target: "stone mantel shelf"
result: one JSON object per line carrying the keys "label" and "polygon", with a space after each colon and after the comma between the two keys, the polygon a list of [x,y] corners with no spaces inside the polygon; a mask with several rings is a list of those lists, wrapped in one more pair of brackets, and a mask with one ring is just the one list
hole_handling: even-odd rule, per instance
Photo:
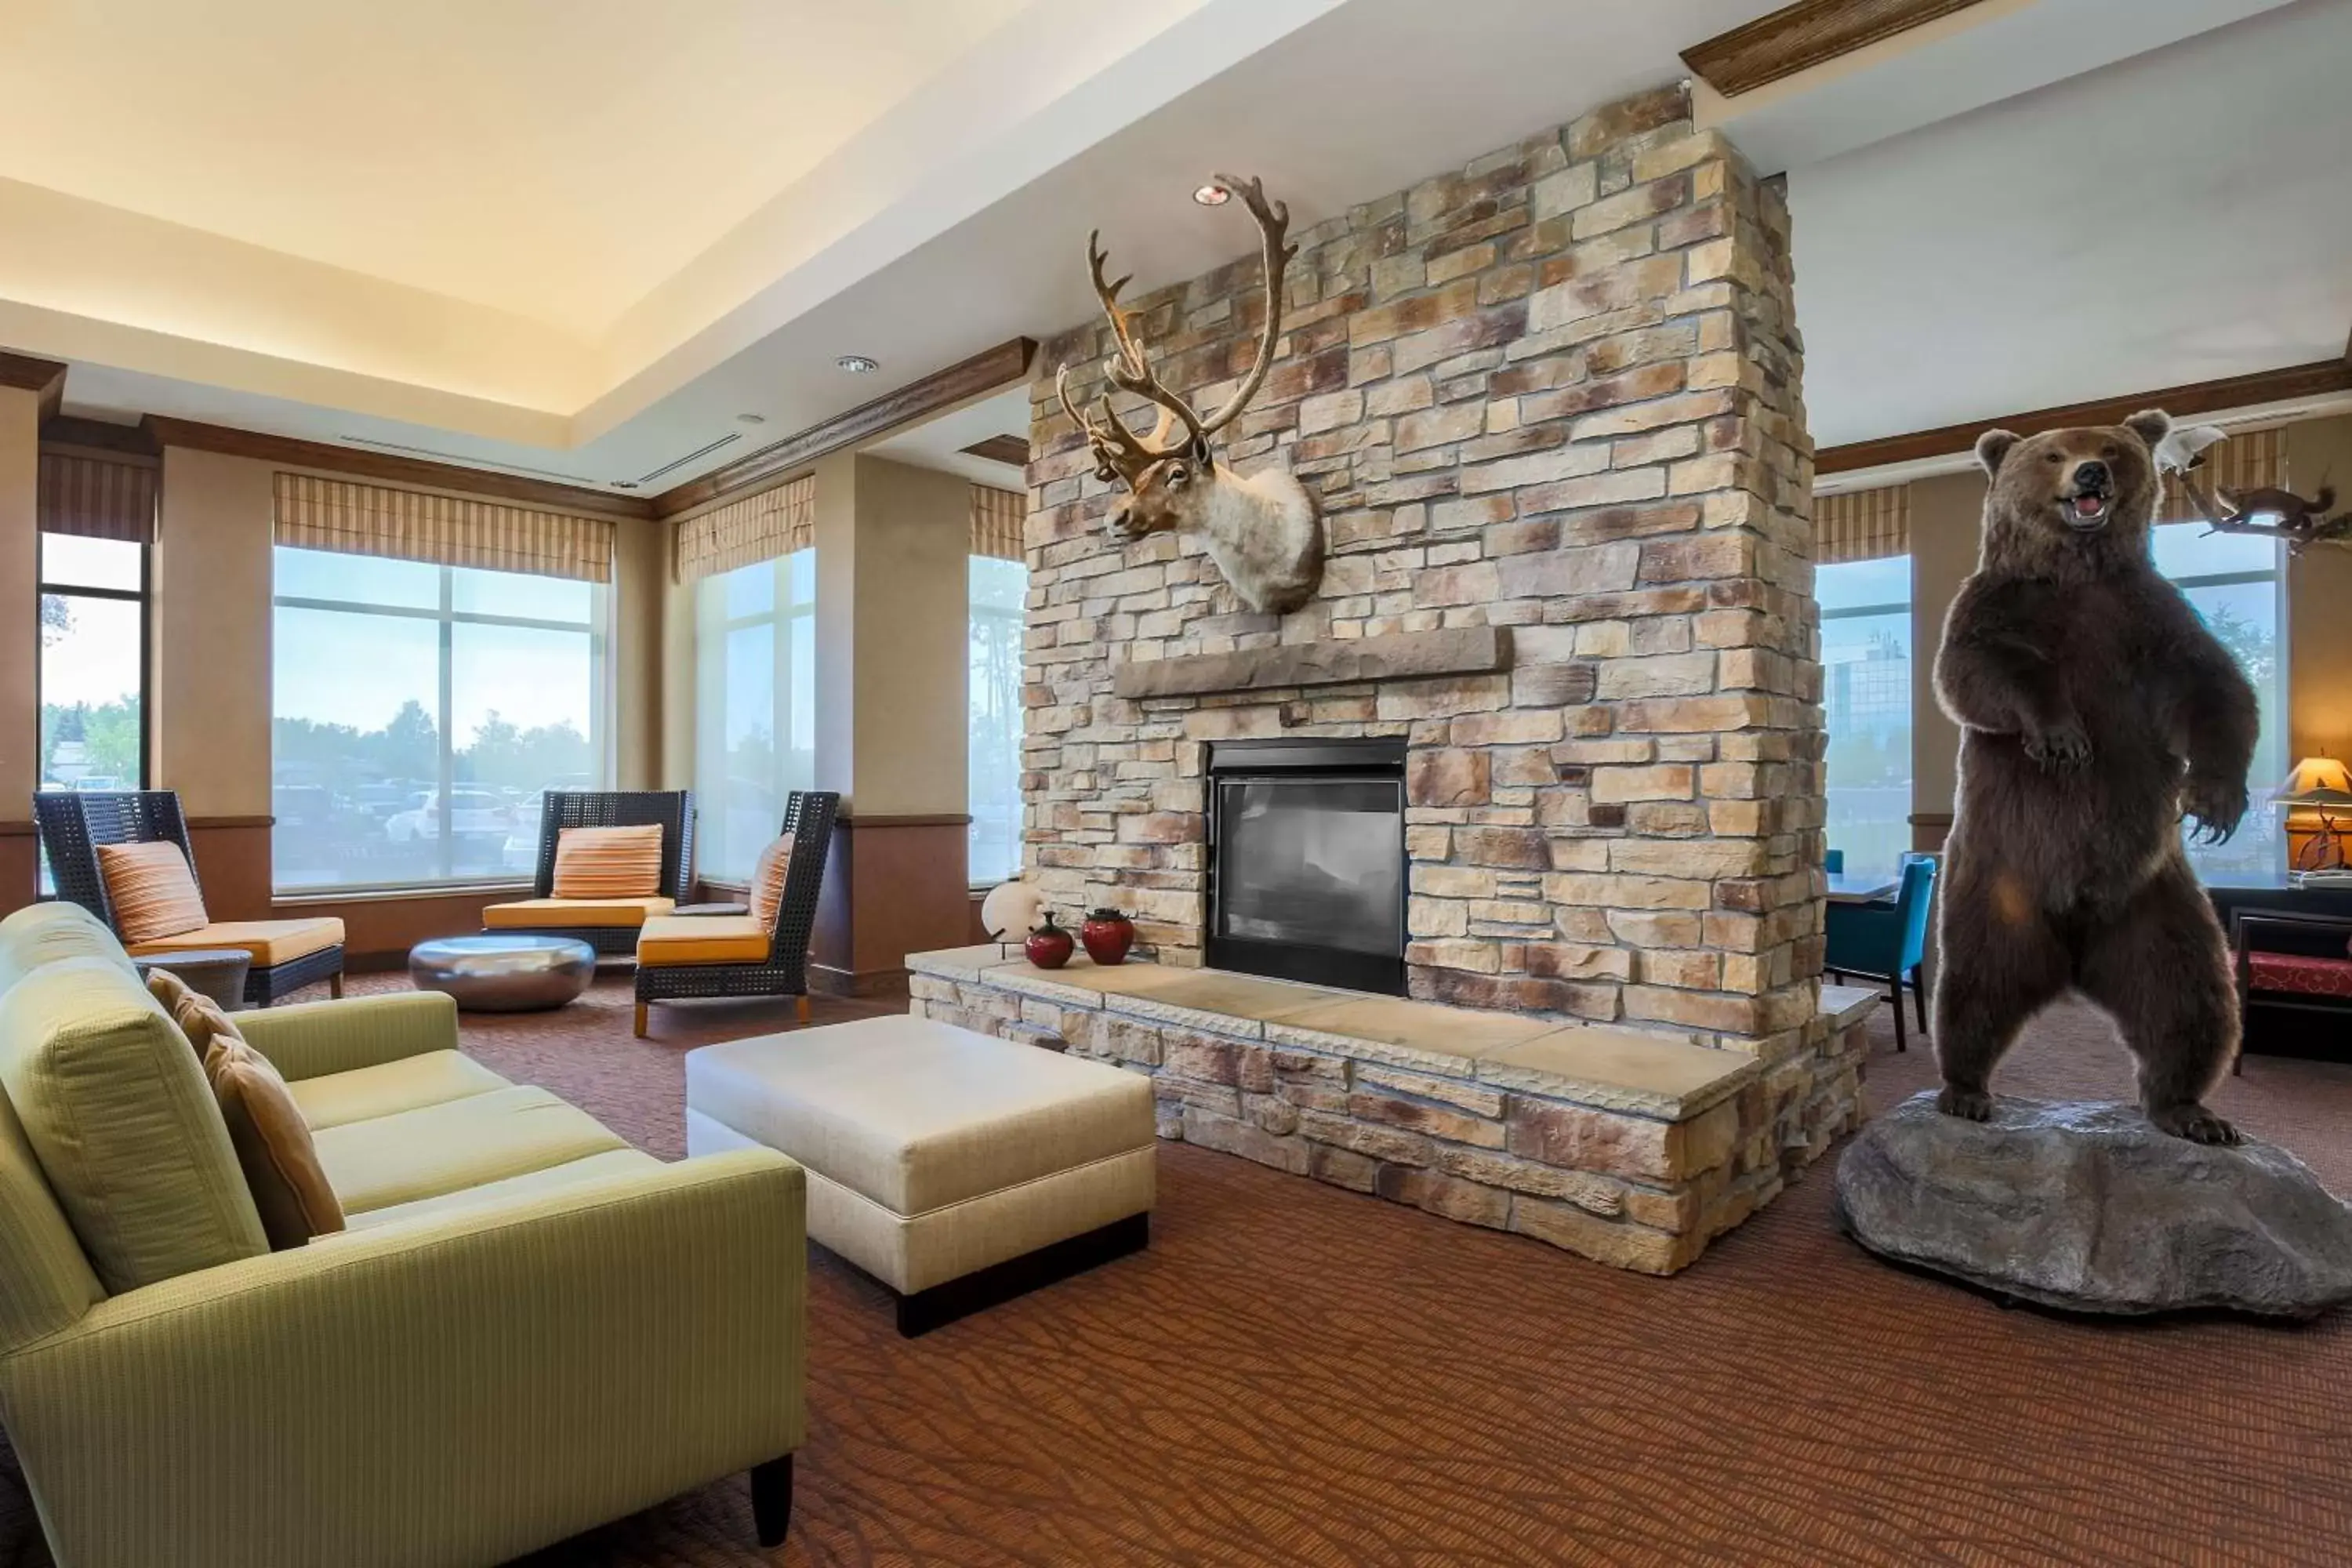
{"label": "stone mantel shelf", "polygon": [[1513,658],[1508,627],[1477,626],[1330,640],[1123,663],[1114,672],[1114,694],[1127,700],[1486,673],[1508,669]]}
{"label": "stone mantel shelf", "polygon": [[909,973],[988,984],[1022,994],[1239,1038],[1297,1045],[1418,1071],[1436,1070],[1506,1089],[1519,1088],[1596,1108],[1670,1121],[1688,1120],[1734,1094],[1760,1072],[1755,1058],[1677,1038],[1518,1014],[1458,1007],[1225,972],[1137,962],[1101,967],[1077,956],[1063,969],[1047,972],[989,945],[908,956]]}

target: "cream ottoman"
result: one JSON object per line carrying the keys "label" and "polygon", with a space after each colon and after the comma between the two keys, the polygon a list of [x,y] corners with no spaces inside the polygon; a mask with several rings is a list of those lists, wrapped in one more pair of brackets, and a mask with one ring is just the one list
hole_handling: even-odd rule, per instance
{"label": "cream ottoman", "polygon": [[897,1292],[898,1330],[909,1336],[1146,1245],[1155,1187],[1154,1098],[1149,1079],[1125,1070],[911,1016],[887,1016],[696,1048],[687,1056],[688,1149],[692,1155],[759,1144],[788,1153],[807,1170],[808,1235]]}

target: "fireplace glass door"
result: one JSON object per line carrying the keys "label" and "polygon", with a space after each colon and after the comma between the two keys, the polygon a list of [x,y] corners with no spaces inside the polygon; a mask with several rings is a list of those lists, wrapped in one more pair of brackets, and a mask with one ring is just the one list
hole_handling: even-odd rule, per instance
{"label": "fireplace glass door", "polygon": [[1403,987],[1404,857],[1402,851],[1402,786],[1400,778],[1302,773],[1218,777],[1214,782],[1215,857],[1210,962],[1219,967],[1395,994]]}

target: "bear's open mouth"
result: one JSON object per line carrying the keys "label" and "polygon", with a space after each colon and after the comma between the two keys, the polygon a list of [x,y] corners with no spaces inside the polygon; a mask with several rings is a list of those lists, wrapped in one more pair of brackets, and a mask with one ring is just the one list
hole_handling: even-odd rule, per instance
{"label": "bear's open mouth", "polygon": [[2068,524],[2076,530],[2084,531],[2102,527],[2107,520],[2110,508],[2109,497],[2096,490],[2084,490],[2062,502]]}

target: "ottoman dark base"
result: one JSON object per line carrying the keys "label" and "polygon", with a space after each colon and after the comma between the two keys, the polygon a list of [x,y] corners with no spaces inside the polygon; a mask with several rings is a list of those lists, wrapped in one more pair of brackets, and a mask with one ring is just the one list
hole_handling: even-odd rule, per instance
{"label": "ottoman dark base", "polygon": [[1150,1216],[1146,1211],[919,1292],[895,1293],[897,1328],[903,1338],[918,1337],[953,1321],[1148,1247]]}

